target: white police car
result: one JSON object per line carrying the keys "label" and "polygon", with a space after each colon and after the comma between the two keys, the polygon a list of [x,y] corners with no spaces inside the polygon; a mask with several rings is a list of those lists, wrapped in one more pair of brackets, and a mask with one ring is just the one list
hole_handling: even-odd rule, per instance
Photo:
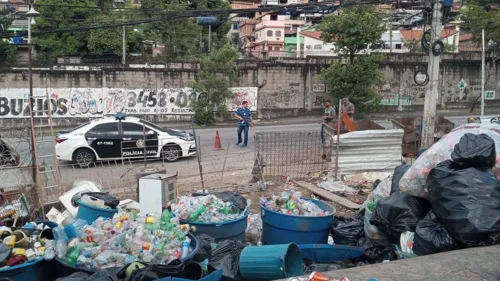
{"label": "white police car", "polygon": [[162,157],[167,161],[172,162],[177,160],[182,157],[192,156],[196,154],[196,145],[193,135],[187,132],[180,130],[162,128],[150,122],[134,117],[127,117],[126,114],[119,113],[114,117],[109,117],[97,119],[67,131],[61,131],[57,136],[55,149],[58,160],[74,161],[81,167],[89,167],[94,161],[123,159],[134,158],[144,158],[144,151],[147,157]]}

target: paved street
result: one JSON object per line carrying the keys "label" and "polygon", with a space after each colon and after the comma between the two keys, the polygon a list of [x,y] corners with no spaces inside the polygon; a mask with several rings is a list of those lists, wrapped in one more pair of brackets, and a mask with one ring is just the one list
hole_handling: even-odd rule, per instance
{"label": "paved street", "polygon": [[[223,186],[243,184],[250,180],[254,160],[255,144],[253,139],[256,132],[291,132],[319,130],[319,123],[309,123],[305,124],[267,125],[257,125],[250,131],[248,148],[235,147],[236,137],[236,127],[196,129],[196,133],[200,140],[202,166],[206,188],[213,189]],[[135,176],[138,171],[146,167],[142,159],[134,162],[108,161],[96,164],[96,166],[86,169],[82,169],[70,162],[59,162],[60,166],[62,185],[65,190],[70,189],[75,180],[81,179],[90,180],[101,184],[104,189],[116,194],[126,194],[129,199],[135,194],[136,180]],[[146,168],[159,168],[166,169],[167,173],[179,172],[179,185],[183,192],[201,188],[197,157],[189,157],[170,164],[159,160],[147,160]],[[29,150],[28,142],[21,138],[4,139],[13,144],[22,155],[22,161],[26,162]],[[37,148],[40,155],[52,154],[51,142],[43,142]],[[216,131],[218,131],[221,139],[223,150],[214,152],[213,148]],[[52,173],[46,173],[44,177],[44,186],[50,186],[56,183]],[[58,192],[54,189],[47,189],[47,200],[52,201],[57,197]],[[456,116],[447,118],[456,124],[460,124],[468,117],[464,116]],[[387,129],[392,128],[392,123],[387,120],[375,120],[378,124]],[[52,157],[46,157],[45,162],[49,171],[54,163]],[[190,129],[188,124],[185,129]],[[49,140],[48,136],[44,139]]]}

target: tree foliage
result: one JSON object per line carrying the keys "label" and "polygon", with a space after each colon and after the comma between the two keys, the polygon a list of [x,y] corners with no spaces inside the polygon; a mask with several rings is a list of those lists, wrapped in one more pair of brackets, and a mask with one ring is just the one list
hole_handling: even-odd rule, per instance
{"label": "tree foliage", "polygon": [[[166,45],[166,53],[168,57],[173,59],[198,58],[202,56],[208,52],[208,26],[201,26],[196,23],[196,19],[190,18],[180,18],[184,11],[195,10],[226,9],[230,8],[229,2],[224,0],[199,0],[195,1],[185,0],[141,0],[141,7],[146,15],[152,18],[162,17],[164,21],[160,24],[156,23],[149,24],[145,29],[147,36]],[[226,36],[230,28],[227,15],[221,15],[216,18],[221,24],[212,27],[211,44],[211,48],[215,49],[223,47],[227,41]],[[165,11],[160,13],[156,12],[151,12],[151,9],[159,9]],[[179,11],[179,13],[172,13],[172,11]]]}
{"label": "tree foliage", "polygon": [[[52,61],[57,58],[67,56],[93,54],[107,54],[122,55],[122,27],[111,29],[102,29],[57,33],[51,33],[39,35],[33,38],[33,42],[36,46],[38,59]],[[111,0],[98,1],[92,0],[39,0],[37,10],[40,14],[34,26],[34,30],[46,30],[70,27],[87,26],[122,22],[122,12],[113,9]],[[127,27],[126,32],[126,39],[127,51],[140,50],[140,46],[142,42],[142,33],[134,32],[132,27]],[[69,6],[83,6],[82,8],[68,7]]]}
{"label": "tree foliage", "polygon": [[382,34],[386,29],[383,23],[383,16],[372,7],[368,6],[356,6],[347,9],[338,16],[336,15],[325,17],[318,27],[322,34],[321,38],[327,42],[333,42],[339,50],[348,54],[350,58],[350,62],[353,63],[355,54],[373,44],[380,42]]}
{"label": "tree foliage", "polygon": [[[15,45],[10,44],[9,39],[0,39],[0,66],[9,66],[16,61],[17,54],[17,49]],[[6,17],[10,11],[7,9],[0,9],[0,32],[3,29],[7,30],[12,22],[11,18]]]}
{"label": "tree foliage", "polygon": [[202,98],[193,104],[195,111],[195,120],[197,124],[211,124],[214,120],[214,110],[223,113],[227,112],[226,103],[228,99],[233,97],[234,94],[230,91],[229,87],[237,81],[238,73],[235,65],[235,61],[238,56],[237,52],[233,47],[225,46],[217,50],[211,52],[210,56],[201,59],[200,64],[200,70],[198,74],[197,81],[193,81],[190,86],[196,91],[203,93]]}
{"label": "tree foliage", "polygon": [[467,6],[461,9],[461,18],[463,22],[461,26],[462,29],[471,33],[477,36],[473,37],[480,43],[482,30],[484,29],[485,33],[485,42],[492,42],[494,46],[498,47],[500,44],[500,11],[496,10],[487,11],[485,4],[481,4],[476,0],[471,0],[467,2]]}
{"label": "tree foliage", "polygon": [[381,39],[382,34],[385,30],[382,16],[371,7],[362,6],[362,7],[349,8],[338,16],[330,16],[325,18],[320,25],[323,39],[329,42],[334,42],[338,49],[349,54],[349,64],[344,64],[341,62],[335,62],[327,68],[322,69],[320,76],[324,81],[328,91],[336,101],[344,97],[348,97],[351,102],[356,106],[356,116],[362,116],[376,109],[380,104],[380,97],[377,92],[378,87],[382,81],[383,76],[379,68],[381,57],[376,55],[355,57],[356,53],[367,48],[369,46],[378,43]]}
{"label": "tree foliage", "polygon": [[357,57],[354,64],[347,64],[333,63],[330,67],[322,69],[320,77],[323,80],[328,91],[336,101],[346,97],[356,106],[356,116],[361,117],[374,110],[380,105],[381,98],[377,91],[377,88],[383,80],[383,75],[379,69],[379,67],[382,57],[374,55],[370,56]]}

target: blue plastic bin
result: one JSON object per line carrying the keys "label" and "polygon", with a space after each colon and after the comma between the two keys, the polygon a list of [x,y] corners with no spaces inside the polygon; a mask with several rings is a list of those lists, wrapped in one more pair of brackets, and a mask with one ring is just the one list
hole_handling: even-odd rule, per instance
{"label": "blue plastic bin", "polygon": [[364,254],[364,247],[359,247],[343,245],[314,244],[303,244],[299,245],[300,250],[302,259],[309,259],[315,263],[325,264],[348,259],[354,259],[359,257]]}
{"label": "blue plastic bin", "polygon": [[318,217],[289,215],[278,212],[272,211],[261,205],[261,216],[263,223],[262,243],[268,245],[293,243],[300,244],[327,244],[328,241],[329,231],[334,219],[335,208],[327,203],[313,199],[303,198],[312,202],[325,211],[329,211],[331,215]]}
{"label": "blue plastic bin", "polygon": [[93,206],[87,204],[80,201],[78,201],[79,208],[78,209],[77,215],[77,219],[82,219],[86,221],[90,224],[92,224],[96,219],[100,217],[107,218],[111,218],[115,215],[114,214],[118,213],[118,209],[108,209],[100,208]]}
{"label": "blue plastic bin", "polygon": [[245,210],[245,215],[241,218],[236,220],[224,222],[214,223],[192,222],[185,222],[191,225],[196,227],[195,235],[205,234],[210,236],[214,238],[216,242],[227,240],[236,240],[245,243],[246,239],[246,233],[248,214],[248,210],[249,209]]}
{"label": "blue plastic bin", "polygon": [[[47,280],[47,272],[51,270],[46,266],[50,265],[44,261],[43,256],[36,259],[23,264],[11,267],[0,268],[0,278],[8,278],[14,281],[43,281]],[[57,223],[52,222],[48,221],[36,221],[37,224],[43,223],[51,228],[57,227]]]}
{"label": "blue plastic bin", "polygon": [[[64,260],[56,257],[55,271],[57,272],[57,278],[61,277],[65,277],[70,275],[76,272],[84,272],[91,275],[98,270],[95,270],[73,266],[69,264]],[[187,237],[188,236],[191,241],[190,246],[191,250],[187,257],[180,260],[183,262],[189,262],[199,250],[199,243],[194,234],[188,233]]]}
{"label": "blue plastic bin", "polygon": [[299,247],[293,243],[285,245],[249,246],[244,248],[240,255],[239,266],[239,271],[242,277],[247,280],[275,280],[303,275],[303,266]]}

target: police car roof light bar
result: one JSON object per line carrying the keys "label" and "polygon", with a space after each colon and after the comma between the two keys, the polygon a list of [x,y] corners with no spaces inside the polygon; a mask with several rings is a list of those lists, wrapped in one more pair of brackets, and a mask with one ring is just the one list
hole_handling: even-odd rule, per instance
{"label": "police car roof light bar", "polygon": [[127,114],[125,113],[117,113],[115,116],[116,120],[125,120],[127,116]]}

